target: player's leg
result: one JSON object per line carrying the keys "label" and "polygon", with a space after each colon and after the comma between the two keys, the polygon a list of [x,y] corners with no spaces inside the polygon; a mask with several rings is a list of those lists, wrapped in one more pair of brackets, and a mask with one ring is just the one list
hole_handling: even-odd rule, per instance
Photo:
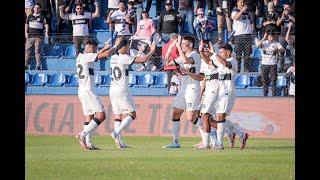
{"label": "player's leg", "polygon": [[[134,104],[132,97],[130,93],[122,93],[112,98],[115,106],[114,111],[117,111],[117,114],[127,114],[128,112],[128,116],[127,116],[123,119],[122,120],[119,127],[115,129],[113,133],[111,135],[115,142],[118,147],[121,148],[123,147],[120,139],[119,136],[123,130],[129,126],[136,117],[135,105]],[[117,98],[117,100],[113,99],[116,98]],[[124,112],[123,109],[126,109]]]}
{"label": "player's leg", "polygon": [[173,139],[172,144],[162,147],[165,148],[180,148],[180,144],[179,139],[180,130],[181,126],[180,121],[181,116],[184,111],[184,109],[180,109],[180,108],[173,107],[172,120],[172,135]]}
{"label": "player's leg", "polygon": [[[120,127],[122,120],[122,114],[114,114],[115,119],[114,122],[114,130],[118,129]],[[121,137],[122,137],[120,133],[118,137],[119,139],[121,145],[123,142]]]}
{"label": "player's leg", "polygon": [[185,89],[180,89],[174,99],[173,103],[172,122],[172,132],[173,140],[172,144],[167,145],[162,148],[180,148],[179,138],[180,128],[181,128],[180,119],[182,114],[186,108]]}
{"label": "player's leg", "polygon": [[211,128],[210,135],[211,147],[213,148],[217,147],[218,140],[217,139],[217,122],[213,117],[215,116],[211,116],[210,118],[211,124],[210,122]]}

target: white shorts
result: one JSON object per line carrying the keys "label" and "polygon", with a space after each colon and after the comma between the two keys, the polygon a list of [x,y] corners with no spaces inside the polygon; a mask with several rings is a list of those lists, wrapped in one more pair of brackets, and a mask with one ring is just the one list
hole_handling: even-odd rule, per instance
{"label": "white shorts", "polygon": [[78,96],[81,102],[84,115],[86,115],[86,116],[95,114],[97,112],[105,112],[103,104],[101,103],[99,99],[96,95],[96,94],[91,91],[84,91],[82,92],[78,92]]}
{"label": "white shorts", "polygon": [[235,101],[235,91],[230,91],[232,92],[219,92],[217,103],[217,106],[216,113],[221,113],[219,114],[226,113],[226,116],[230,115],[231,111]]}
{"label": "white shorts", "polygon": [[110,91],[110,98],[112,106],[113,112],[115,114],[126,114],[135,111],[135,107],[133,99],[131,93],[128,91],[124,92],[120,92]]}
{"label": "white shorts", "polygon": [[198,107],[200,99],[200,86],[198,87],[195,85],[189,85],[188,87],[179,89],[178,93],[175,98],[173,103],[173,107],[174,107],[188,111],[191,111],[198,110]]}
{"label": "white shorts", "polygon": [[[218,87],[217,83],[211,83],[211,81],[209,81],[206,83],[206,87],[204,93],[204,97],[201,108],[201,113],[209,113],[214,116],[215,116],[216,112],[216,104],[218,97]],[[216,86],[213,86],[214,85]]]}

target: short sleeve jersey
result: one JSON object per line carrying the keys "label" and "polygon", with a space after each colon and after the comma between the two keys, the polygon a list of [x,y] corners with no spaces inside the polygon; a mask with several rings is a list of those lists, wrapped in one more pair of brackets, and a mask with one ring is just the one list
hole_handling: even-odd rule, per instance
{"label": "short sleeve jersey", "polygon": [[94,82],[94,63],[97,59],[98,54],[96,53],[85,53],[83,54],[81,53],[77,56],[76,61],[77,73],[79,81],[79,87],[78,91],[88,91],[93,90]]}
{"label": "short sleeve jersey", "polygon": [[[201,58],[199,54],[197,52],[193,51],[187,55],[187,58],[191,58],[195,61],[194,62],[193,64],[184,64],[182,59],[183,58],[179,57],[175,60],[179,65],[179,66],[183,68],[188,69],[192,72],[198,74],[199,74],[200,70],[201,62]],[[189,76],[186,75],[181,77],[181,87],[185,86],[189,84],[196,84],[200,86],[200,82],[194,79]]]}

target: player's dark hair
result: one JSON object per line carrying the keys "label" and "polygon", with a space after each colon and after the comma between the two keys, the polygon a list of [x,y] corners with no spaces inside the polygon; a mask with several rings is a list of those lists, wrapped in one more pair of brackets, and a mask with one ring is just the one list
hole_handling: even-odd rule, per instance
{"label": "player's dark hair", "polygon": [[98,46],[98,44],[96,40],[92,39],[88,39],[85,43],[85,45],[90,44],[88,45],[93,45]]}
{"label": "player's dark hair", "polygon": [[37,5],[41,8],[41,4],[37,3],[35,3],[34,6]]}
{"label": "player's dark hair", "polygon": [[194,48],[195,43],[195,39],[191,36],[184,36],[183,39],[189,41],[191,44],[192,42],[192,48]]}
{"label": "player's dark hair", "polygon": [[118,3],[118,4],[122,3],[126,4],[124,0],[120,0]]}
{"label": "player's dark hair", "polygon": [[224,44],[218,45],[220,46],[217,48],[222,49],[229,50],[232,54],[233,48],[230,44],[226,43]]}
{"label": "player's dark hair", "polygon": [[80,3],[76,3],[75,6],[75,7],[79,6],[83,7],[84,6]]}

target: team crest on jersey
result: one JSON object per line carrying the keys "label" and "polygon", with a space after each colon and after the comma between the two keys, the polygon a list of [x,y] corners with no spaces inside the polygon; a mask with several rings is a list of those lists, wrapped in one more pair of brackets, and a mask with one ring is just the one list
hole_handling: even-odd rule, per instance
{"label": "team crest on jersey", "polygon": [[187,107],[191,107],[192,105],[192,103],[187,103]]}

